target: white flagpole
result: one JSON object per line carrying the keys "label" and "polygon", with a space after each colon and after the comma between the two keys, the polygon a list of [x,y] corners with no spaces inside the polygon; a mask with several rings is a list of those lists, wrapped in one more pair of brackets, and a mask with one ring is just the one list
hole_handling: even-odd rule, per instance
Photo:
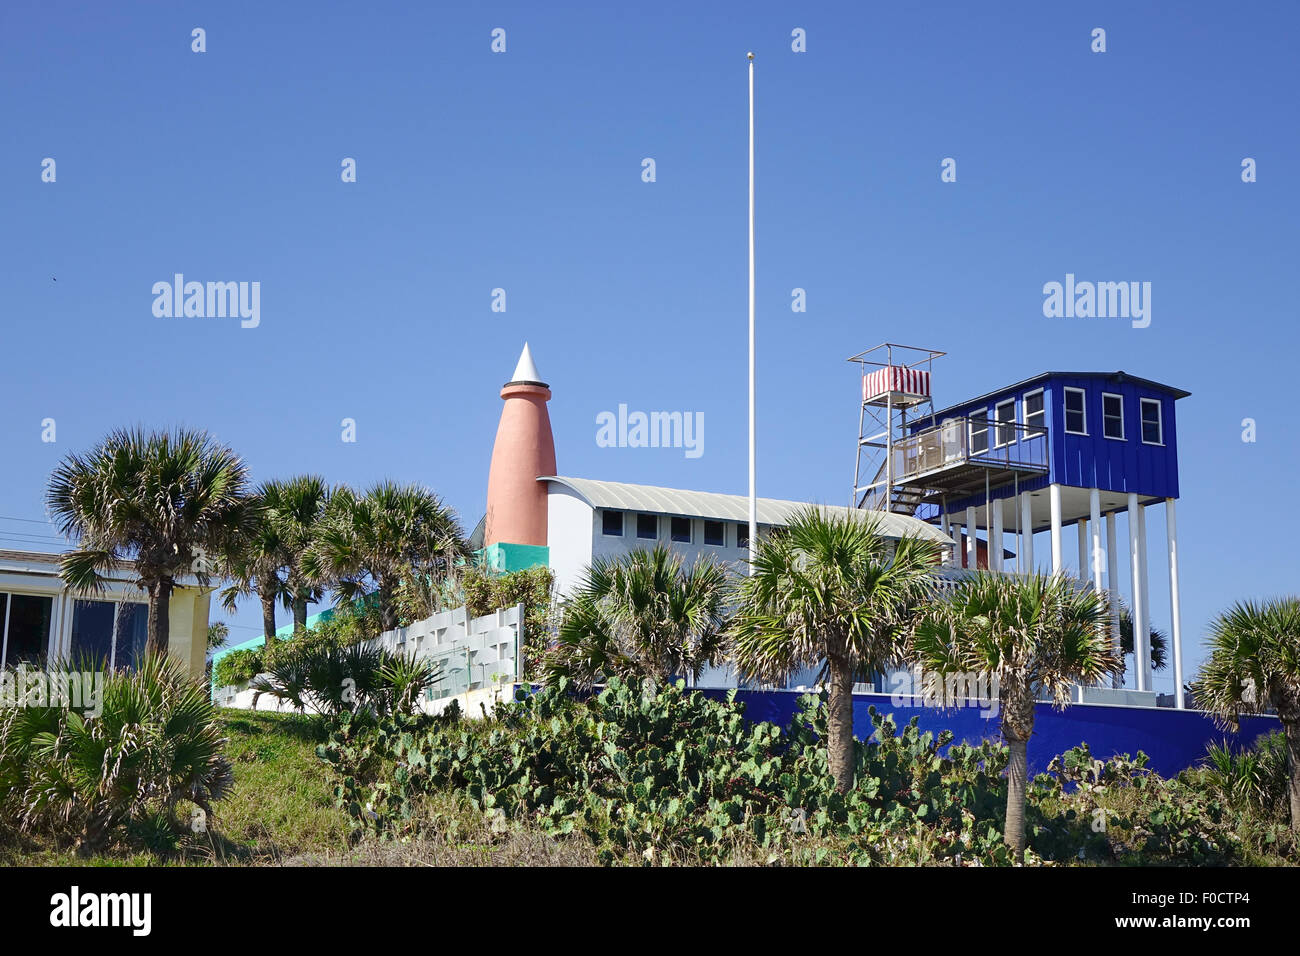
{"label": "white flagpole", "polygon": [[751,51],[748,55],[749,67],[749,219],[749,291],[748,308],[749,330],[749,548],[751,574],[757,545],[756,495],[755,407],[755,237],[754,167],[754,55]]}

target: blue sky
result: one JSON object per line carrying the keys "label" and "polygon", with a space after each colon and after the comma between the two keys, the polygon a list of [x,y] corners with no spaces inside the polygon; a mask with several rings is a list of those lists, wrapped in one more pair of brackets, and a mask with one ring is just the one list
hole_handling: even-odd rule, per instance
{"label": "blue sky", "polygon": [[[1296,5],[1288,3],[573,4],[71,3],[9,0],[0,9],[0,290],[3,294],[0,546],[56,546],[39,536],[45,478],[60,457],[125,424],[204,426],[244,454],[256,480],[306,471],[361,485],[382,477],[429,483],[472,525],[481,514],[501,386],[526,338],[550,384],[560,471],[567,474],[742,493],[746,486],[746,50],[758,55],[759,494],[842,503],[851,485],[857,380],[845,357],[887,339],[947,350],[935,371],[936,400],[945,405],[1047,369],[1123,370],[1191,390],[1179,407],[1184,637],[1194,664],[1204,624],[1232,599],[1296,590],[1295,533],[1282,521],[1297,465],[1292,366],[1299,338],[1293,279],[1297,240]],[[1065,277],[1152,282],[1152,325],[1137,330],[1121,319],[1044,319],[1042,285]],[[597,447],[595,415],[618,407],[704,412],[706,453]],[[261,282],[261,323],[153,316],[151,286],[179,272],[194,280]],[[1168,627],[1162,516],[1151,512],[1153,624]],[[240,640],[257,633],[252,606],[233,620]],[[1242,158],[1258,161],[1258,183],[1241,182]],[[340,182],[342,158],[356,158],[357,183]],[[944,157],[957,160],[957,183],[939,181]],[[807,290],[807,313],[790,311],[792,288]],[[791,52],[792,29],[807,30],[807,53]],[[491,289],[506,289],[507,312],[491,312]],[[341,442],[341,419],[356,419],[357,442]],[[207,52],[191,52],[192,28],[206,29]],[[56,159],[57,182],[41,182],[42,158]],[[1090,51],[1093,28],[1106,29],[1107,52]],[[1258,441],[1240,440],[1245,417],[1257,419]],[[42,419],[56,419],[57,441],[41,442]],[[657,182],[641,181],[643,158],[656,160]],[[489,50],[496,27],[506,29],[506,53]]]}

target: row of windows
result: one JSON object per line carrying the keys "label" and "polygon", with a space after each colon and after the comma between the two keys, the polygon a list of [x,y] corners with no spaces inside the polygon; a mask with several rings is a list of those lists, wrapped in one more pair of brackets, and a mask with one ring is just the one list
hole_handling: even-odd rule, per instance
{"label": "row of windows", "polygon": [[[147,604],[128,602],[79,600],[73,604],[69,665],[93,668],[135,668],[143,658],[147,635]],[[21,664],[43,667],[50,649],[53,614],[53,597],[46,596],[0,593],[0,669],[17,667]]]}
{"label": "row of windows", "polygon": [[[626,519],[631,513],[605,509],[602,513],[602,531],[604,535],[618,537],[634,533],[637,539],[658,540],[660,536],[660,516],[652,513],[635,513],[634,531],[625,527]],[[711,546],[728,547],[728,523],[720,520],[703,520],[703,543]],[[684,517],[670,517],[668,521],[669,540],[678,543],[692,543],[694,520]],[[749,547],[749,530],[747,524],[736,524],[736,547],[743,549]]]}
{"label": "row of windows", "polygon": [[[993,431],[993,447],[998,448],[1012,444],[1016,439],[1016,400],[1012,398],[995,404],[991,426],[986,408],[969,413],[971,454],[983,454],[989,452],[990,430]],[[1083,388],[1064,387],[1064,430],[1067,434],[1088,435],[1086,392]],[[1117,440],[1128,440],[1125,431],[1124,396],[1112,393],[1102,393],[1102,428],[1104,437]],[[1144,444],[1163,445],[1162,403],[1159,399],[1139,398],[1141,439]],[[1023,426],[1042,427],[1047,423],[1043,389],[1023,395]],[[1039,433],[1027,431],[1022,440],[1037,438]]]}
{"label": "row of windows", "polygon": [[[1102,433],[1107,439],[1126,440],[1124,395],[1102,392]],[[1085,389],[1066,387],[1064,391],[1065,418],[1064,427],[1067,434],[1085,435],[1090,434],[1088,428]],[[1140,436],[1144,444],[1163,445],[1162,403],[1158,399],[1140,398]]]}

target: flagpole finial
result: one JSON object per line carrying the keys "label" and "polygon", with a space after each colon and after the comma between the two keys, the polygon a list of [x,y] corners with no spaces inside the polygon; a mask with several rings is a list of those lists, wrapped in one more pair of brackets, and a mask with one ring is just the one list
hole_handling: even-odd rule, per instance
{"label": "flagpole finial", "polygon": [[751,61],[755,60],[754,59],[754,53],[750,51],[747,55],[747,59]]}

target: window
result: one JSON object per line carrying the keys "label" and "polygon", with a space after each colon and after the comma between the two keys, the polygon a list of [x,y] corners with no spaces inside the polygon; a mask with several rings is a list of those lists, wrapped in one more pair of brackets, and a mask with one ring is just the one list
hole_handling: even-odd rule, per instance
{"label": "window", "polygon": [[1016,421],[1015,400],[1011,399],[998,403],[995,407],[994,419],[997,424],[996,431],[996,444],[998,448],[1015,442],[1015,425]]}
{"label": "window", "polygon": [[[1033,428],[1042,428],[1046,426],[1046,418],[1044,398],[1044,392],[1041,388],[1025,395],[1023,399],[1023,406],[1024,424]],[[1025,437],[1035,437],[1031,433]]]}
{"label": "window", "polygon": [[1103,424],[1103,433],[1106,438],[1123,440],[1125,436],[1123,418],[1123,396],[1104,392],[1102,398]]}
{"label": "window", "polygon": [[637,517],[637,537],[640,539],[656,539],[658,536],[658,519],[657,515],[640,513]]}
{"label": "window", "polygon": [[1142,439],[1143,443],[1161,445],[1163,444],[1162,414],[1162,402],[1157,399],[1142,398],[1140,402]]}
{"label": "window", "polygon": [[1070,434],[1088,435],[1085,405],[1085,393],[1083,389],[1067,387],[1064,389],[1065,421],[1065,431]]}
{"label": "window", "polygon": [[624,532],[624,517],[623,512],[619,511],[604,510],[602,520],[602,530],[604,535],[611,536],[622,536]]}
{"label": "window", "polygon": [[44,665],[49,640],[54,598],[50,597],[15,594],[0,594],[0,667],[12,668],[24,663],[39,667]]}
{"label": "window", "polygon": [[116,669],[135,668],[143,659],[147,637],[147,605],[136,603],[82,600],[75,602],[73,614],[70,657],[72,667],[111,668]]}
{"label": "window", "polygon": [[691,542],[691,519],[680,517],[673,517],[671,520],[670,535],[673,542],[687,543]]}
{"label": "window", "polygon": [[713,546],[726,546],[726,525],[720,521],[705,520],[704,525],[704,540],[705,544]]}
{"label": "window", "polygon": [[747,523],[737,524],[737,548],[748,550],[750,544],[749,531],[749,527]]}
{"label": "window", "polygon": [[987,409],[982,409],[969,414],[970,427],[970,452],[972,456],[985,454],[989,451],[988,417]]}

